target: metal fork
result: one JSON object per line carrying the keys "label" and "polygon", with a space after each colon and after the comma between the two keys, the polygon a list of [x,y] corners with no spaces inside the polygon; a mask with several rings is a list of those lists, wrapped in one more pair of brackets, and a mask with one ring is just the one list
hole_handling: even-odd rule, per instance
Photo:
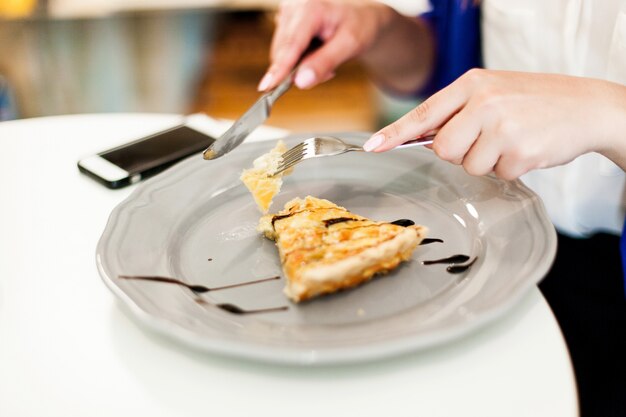
{"label": "metal fork", "polygon": [[[274,176],[292,167],[296,164],[304,160],[317,157],[340,155],[341,154],[352,151],[364,151],[362,146],[347,143],[336,137],[327,136],[321,137],[313,137],[305,140],[282,154],[280,162],[276,170],[271,176]],[[404,143],[395,149],[432,144],[435,136],[433,133],[432,135],[424,136]]]}

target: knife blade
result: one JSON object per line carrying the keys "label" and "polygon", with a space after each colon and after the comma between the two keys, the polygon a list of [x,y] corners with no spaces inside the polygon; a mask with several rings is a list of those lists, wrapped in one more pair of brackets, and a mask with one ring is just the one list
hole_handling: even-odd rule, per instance
{"label": "knife blade", "polygon": [[233,125],[203,152],[204,159],[209,160],[219,158],[241,144],[249,135],[254,130],[263,123],[269,117],[272,107],[278,98],[284,94],[292,85],[295,74],[295,69],[284,81],[271,91],[262,95]]}
{"label": "knife blade", "polygon": [[293,83],[298,66],[302,59],[318,48],[322,45],[322,41],[316,37],[311,42],[296,65],[296,68],[276,87],[263,95],[223,134],[206,149],[203,152],[203,157],[206,161],[218,158],[229,152],[238,146],[259,126],[265,122],[269,116],[274,103],[290,88]]}

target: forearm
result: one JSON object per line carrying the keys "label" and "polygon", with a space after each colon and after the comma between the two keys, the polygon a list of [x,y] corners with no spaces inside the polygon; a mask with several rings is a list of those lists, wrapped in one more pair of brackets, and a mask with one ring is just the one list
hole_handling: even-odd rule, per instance
{"label": "forearm", "polygon": [[361,60],[365,65],[375,82],[385,89],[402,94],[409,94],[419,90],[429,79],[434,67],[434,38],[430,27],[421,19],[404,16],[389,8],[386,12],[384,29],[371,47],[361,56]]}

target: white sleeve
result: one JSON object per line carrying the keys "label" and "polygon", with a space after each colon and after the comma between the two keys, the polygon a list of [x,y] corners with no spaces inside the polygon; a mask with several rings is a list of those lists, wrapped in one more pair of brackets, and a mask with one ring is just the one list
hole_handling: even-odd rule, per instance
{"label": "white sleeve", "polygon": [[581,156],[568,164],[548,169],[532,171],[521,178],[524,183],[541,197],[552,221],[559,232],[575,237],[586,237],[598,232],[607,232],[620,236],[624,220],[624,216],[626,212],[626,175],[623,170],[602,155],[592,153]]}

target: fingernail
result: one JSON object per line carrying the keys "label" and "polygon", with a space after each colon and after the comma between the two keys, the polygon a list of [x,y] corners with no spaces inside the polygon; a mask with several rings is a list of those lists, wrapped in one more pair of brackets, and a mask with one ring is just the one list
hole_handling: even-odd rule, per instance
{"label": "fingernail", "polygon": [[301,68],[297,73],[294,81],[297,87],[303,89],[312,86],[316,79],[316,76],[313,70],[309,68]]}
{"label": "fingernail", "polygon": [[376,149],[382,145],[385,139],[384,135],[379,133],[370,138],[363,146],[363,148],[366,152],[370,152]]}
{"label": "fingernail", "polygon": [[271,73],[266,73],[261,80],[258,86],[258,91],[263,91],[267,89],[272,81],[273,77]]}

